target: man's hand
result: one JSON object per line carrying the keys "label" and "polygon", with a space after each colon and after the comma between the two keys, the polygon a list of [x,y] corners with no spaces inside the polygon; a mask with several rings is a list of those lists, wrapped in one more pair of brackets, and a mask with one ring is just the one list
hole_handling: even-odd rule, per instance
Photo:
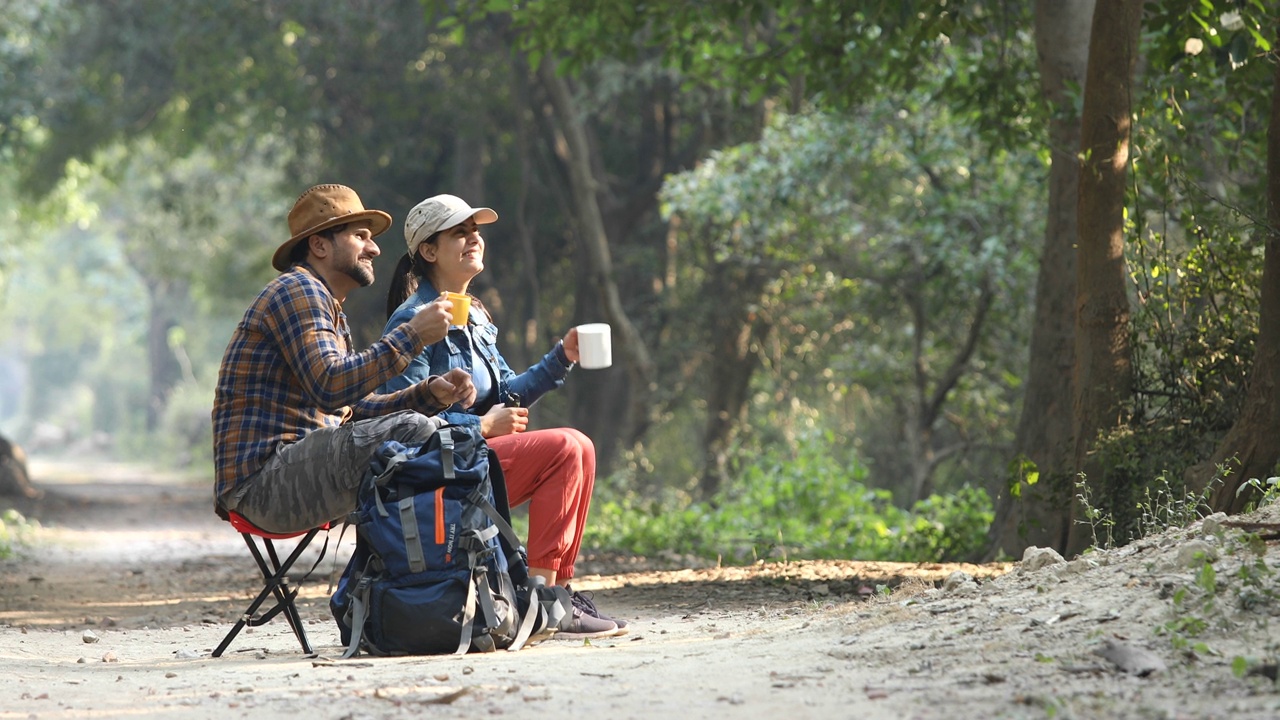
{"label": "man's hand", "polygon": [[442,297],[424,306],[411,318],[407,322],[417,333],[425,345],[431,345],[446,337],[451,321],[452,302]]}
{"label": "man's hand", "polygon": [[443,407],[449,407],[459,402],[465,408],[475,403],[476,389],[468,372],[462,368],[454,368],[445,374],[428,380],[428,388],[434,400]]}
{"label": "man's hand", "polygon": [[482,416],[480,421],[482,436],[488,438],[523,432],[526,430],[528,422],[528,408],[520,407],[513,407],[495,406]]}

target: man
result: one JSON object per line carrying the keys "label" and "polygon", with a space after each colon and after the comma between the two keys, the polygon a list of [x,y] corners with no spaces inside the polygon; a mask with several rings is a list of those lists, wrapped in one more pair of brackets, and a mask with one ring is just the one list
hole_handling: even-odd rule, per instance
{"label": "man", "polygon": [[273,266],[282,273],[256,297],[233,334],[220,367],[213,412],[216,477],[215,504],[220,516],[233,510],[264,531],[282,533],[302,531],[344,516],[355,507],[359,483],[372,454],[384,440],[396,440],[408,445],[424,443],[444,421],[429,416],[457,402],[472,403],[476,392],[466,371],[452,371],[389,394],[374,394],[376,387],[402,372],[423,348],[446,337],[452,304],[443,299],[431,304],[360,353],[354,352],[342,305],[350,291],[374,282],[372,259],[381,253],[374,239],[392,224],[389,214],[366,209],[352,188],[333,184],[314,186],[301,195],[287,217],[291,237],[274,252]]}

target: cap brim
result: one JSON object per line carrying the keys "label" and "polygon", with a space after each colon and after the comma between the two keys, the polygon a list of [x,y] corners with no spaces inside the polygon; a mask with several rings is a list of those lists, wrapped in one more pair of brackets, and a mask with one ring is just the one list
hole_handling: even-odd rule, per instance
{"label": "cap brim", "polygon": [[461,224],[469,218],[474,218],[477,224],[490,224],[496,222],[498,217],[495,211],[486,207],[480,208],[469,208],[457,211],[443,222],[440,227],[442,231]]}
{"label": "cap brim", "polygon": [[294,236],[280,245],[273,255],[272,262],[273,267],[279,271],[287,270],[289,266],[289,256],[297,243],[315,234],[336,226],[364,220],[370,221],[372,237],[376,237],[386,231],[392,223],[392,218],[388,213],[378,210],[366,210],[329,219]]}

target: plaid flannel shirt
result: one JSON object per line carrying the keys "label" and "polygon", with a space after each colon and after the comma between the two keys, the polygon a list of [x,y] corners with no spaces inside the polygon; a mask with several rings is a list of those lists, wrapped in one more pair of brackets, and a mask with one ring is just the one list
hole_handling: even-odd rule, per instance
{"label": "plaid flannel shirt", "polygon": [[419,336],[406,324],[397,326],[366,350],[354,354],[343,308],[322,280],[305,265],[297,265],[270,282],[250,306],[233,334],[220,366],[213,411],[214,453],[216,470],[215,499],[230,497],[238,485],[256,475],[279,445],[299,441],[309,430],[340,424],[354,418],[374,417],[410,408],[431,415],[441,410],[423,382],[390,394],[372,394],[379,385],[403,371],[424,346]]}

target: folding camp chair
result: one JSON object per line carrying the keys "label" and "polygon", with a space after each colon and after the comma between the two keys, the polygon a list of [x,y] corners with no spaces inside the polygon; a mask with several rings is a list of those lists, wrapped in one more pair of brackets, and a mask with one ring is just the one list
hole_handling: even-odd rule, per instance
{"label": "folding camp chair", "polygon": [[[329,528],[328,523],[307,531],[283,534],[269,533],[257,527],[235,512],[231,512],[228,519],[233,527],[240,532],[259,566],[265,585],[211,655],[219,658],[244,626],[257,627],[268,622],[282,612],[307,655],[314,652],[309,642],[295,603],[298,588],[290,588],[287,574],[294,563],[318,533]],[[281,562],[273,541],[295,538],[301,538],[285,560]],[[269,595],[275,595],[275,604],[259,616],[254,615]]]}

